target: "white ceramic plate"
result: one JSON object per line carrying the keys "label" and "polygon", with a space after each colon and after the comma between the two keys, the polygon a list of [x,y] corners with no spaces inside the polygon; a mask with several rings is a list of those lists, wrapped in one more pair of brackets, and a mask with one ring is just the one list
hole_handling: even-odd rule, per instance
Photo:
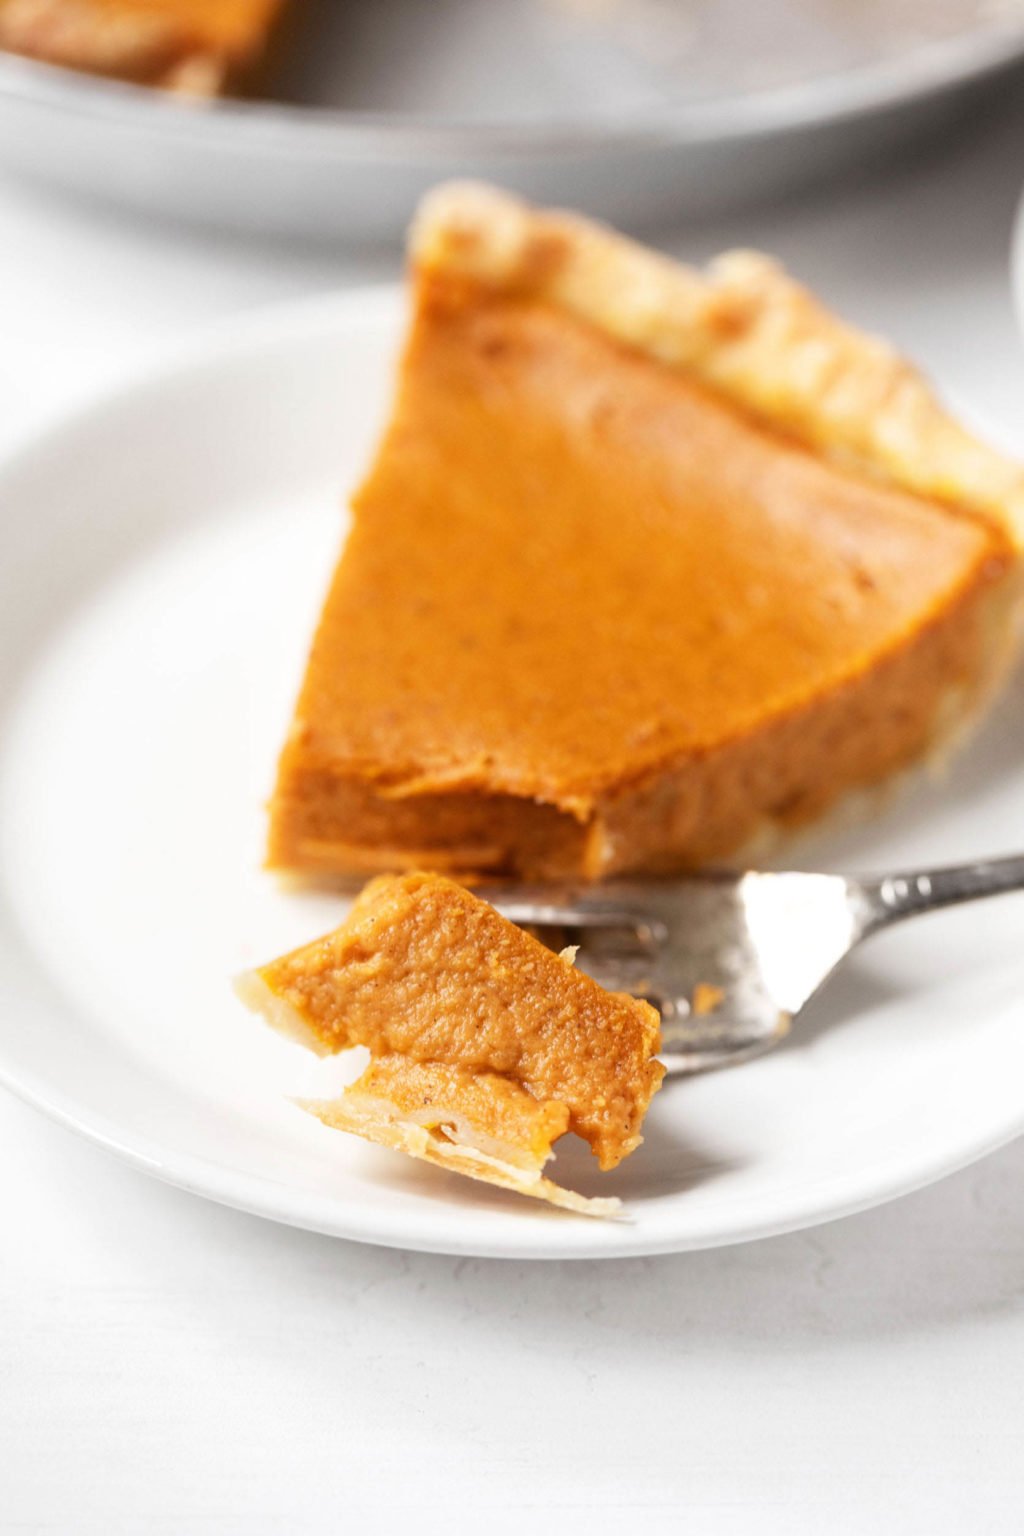
{"label": "white ceramic plate", "polygon": [[[156,376],[56,428],[0,471],[2,517],[0,714],[0,1075],[16,1092],[95,1141],[179,1186],[279,1220],[361,1240],[440,1251],[524,1257],[613,1256],[729,1243],[825,1220],[908,1191],[975,1158],[1024,1129],[1022,897],[948,913],[886,936],[855,960],[791,1044],[752,1066],[665,1088],[650,1114],[646,1147],[613,1175],[599,1176],[579,1146],[562,1153],[557,1173],[587,1190],[621,1193],[630,1219],[606,1224],[559,1214],[329,1132],[288,1102],[290,1095],[329,1092],[348,1064],[316,1061],[262,1027],[231,995],[231,974],[334,925],[343,911],[338,898],[282,892],[260,869],[264,803],[311,631],[342,532],[341,494],[362,472],[383,410],[400,323],[400,300],[381,291],[291,307],[224,331]],[[1024,845],[1024,711],[1007,702],[944,784],[924,786],[869,829],[800,850],[801,860],[866,868],[979,856]]]}

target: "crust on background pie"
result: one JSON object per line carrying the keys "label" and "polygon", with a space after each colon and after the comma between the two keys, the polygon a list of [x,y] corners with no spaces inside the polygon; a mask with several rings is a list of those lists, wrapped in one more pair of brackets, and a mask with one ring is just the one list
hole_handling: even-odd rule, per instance
{"label": "crust on background pie", "polygon": [[242,81],[262,62],[284,0],[251,0],[251,4],[193,0],[74,0],[0,0],[0,48],[75,70],[161,88],[183,95],[202,98],[220,95]]}
{"label": "crust on background pie", "polygon": [[843,323],[767,256],[746,249],[723,253],[702,272],[663,256],[603,226],[569,213],[537,210],[490,185],[456,182],[440,186],[424,198],[413,226],[410,250],[417,270],[451,274],[551,303],[664,364],[686,370],[770,426],[842,465],[921,496],[990,518],[1018,544],[1024,542],[1024,471],[976,439],[946,412],[918,371],[885,342]]}

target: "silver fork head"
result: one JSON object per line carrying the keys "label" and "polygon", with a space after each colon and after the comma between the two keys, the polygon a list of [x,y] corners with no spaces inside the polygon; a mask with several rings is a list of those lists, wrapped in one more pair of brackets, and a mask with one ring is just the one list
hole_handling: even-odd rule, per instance
{"label": "silver fork head", "polygon": [[871,919],[863,888],[855,881],[827,874],[746,872],[582,887],[485,886],[478,891],[513,921],[534,931],[550,947],[578,946],[577,964],[605,987],[647,998],[662,1015],[662,1057],[671,1073],[693,1073],[745,1061],[768,1050],[786,1035],[793,1019],[869,927]]}

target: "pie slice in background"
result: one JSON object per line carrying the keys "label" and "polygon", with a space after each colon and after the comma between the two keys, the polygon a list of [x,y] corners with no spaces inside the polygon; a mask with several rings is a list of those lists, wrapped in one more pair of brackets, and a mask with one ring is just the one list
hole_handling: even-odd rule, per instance
{"label": "pie slice in background", "polygon": [[241,86],[262,66],[286,0],[0,0],[0,48],[66,67],[197,96],[213,96]]}

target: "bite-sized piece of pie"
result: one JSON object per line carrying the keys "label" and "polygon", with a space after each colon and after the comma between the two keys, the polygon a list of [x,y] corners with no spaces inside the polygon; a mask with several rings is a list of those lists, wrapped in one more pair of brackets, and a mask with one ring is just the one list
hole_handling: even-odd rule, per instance
{"label": "bite-sized piece of pie", "polygon": [[0,0],[0,48],[75,69],[198,96],[212,96],[239,86],[261,65],[285,0]]}
{"label": "bite-sized piece of pie", "polygon": [[321,618],[271,806],[270,866],[315,874],[406,866],[582,877],[699,865],[815,817],[932,754],[976,716],[1006,666],[1019,608],[1023,475],[946,416],[920,377],[885,345],[840,323],[766,257],[736,251],[699,274],[573,216],[539,212],[486,187],[446,186],[427,198],[412,233],[414,312],[390,424],[354,505],[354,522]]}
{"label": "bite-sized piece of pie", "polygon": [[555,1140],[570,1130],[588,1142],[602,1169],[611,1169],[641,1143],[640,1125],[664,1072],[656,1058],[660,1021],[654,1008],[625,994],[611,994],[462,887],[439,875],[411,874],[372,880],[338,930],[239,979],[239,996],[278,1029],[324,1055],[363,1045],[372,1053],[367,1072],[336,1101],[306,1105],[326,1123],[464,1174],[589,1214],[610,1215],[617,1201],[582,1197],[542,1177]]}

